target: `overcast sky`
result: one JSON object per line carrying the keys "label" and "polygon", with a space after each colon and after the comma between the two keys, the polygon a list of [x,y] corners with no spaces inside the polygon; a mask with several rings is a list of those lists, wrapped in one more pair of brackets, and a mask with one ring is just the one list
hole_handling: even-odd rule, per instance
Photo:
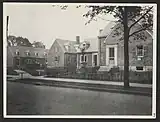
{"label": "overcast sky", "polygon": [[[62,10],[58,7],[54,7],[53,8],[51,4],[37,4],[39,5],[33,4],[4,4],[4,16],[10,16],[9,25],[9,35],[21,36],[27,38],[31,41],[29,42],[37,41],[41,41],[45,44],[47,48],[51,48],[50,47],[56,38],[66,39],[71,40],[75,40],[76,36],[79,35],[83,41],[84,38],[90,38],[97,37],[99,30],[99,29],[103,29],[108,23],[108,22],[101,19],[98,19],[98,21],[94,21],[87,25],[85,25],[85,22],[87,22],[87,19],[82,16],[82,15],[88,11],[88,8],[86,8],[82,7],[77,9],[74,5],[69,7],[67,10]],[[110,15],[103,17],[103,18],[111,20],[113,20],[112,16]]]}

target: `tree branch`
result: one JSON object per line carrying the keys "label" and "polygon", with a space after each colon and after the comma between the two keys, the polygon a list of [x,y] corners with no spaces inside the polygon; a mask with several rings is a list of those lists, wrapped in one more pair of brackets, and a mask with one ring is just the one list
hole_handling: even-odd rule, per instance
{"label": "tree branch", "polygon": [[148,28],[152,26],[153,25],[150,25],[144,28],[142,28],[136,31],[129,35],[129,37],[133,36],[135,34],[147,29]]}
{"label": "tree branch", "polygon": [[99,16],[96,17],[106,21],[112,22],[116,22],[118,21],[108,20],[103,18]]}
{"label": "tree branch", "polygon": [[129,28],[130,29],[137,23],[147,14],[150,12],[153,7],[153,6],[149,8],[141,17],[132,24]]}

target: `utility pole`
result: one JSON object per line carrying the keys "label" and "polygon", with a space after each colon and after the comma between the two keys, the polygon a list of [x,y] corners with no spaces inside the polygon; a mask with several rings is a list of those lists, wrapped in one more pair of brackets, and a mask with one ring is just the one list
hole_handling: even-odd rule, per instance
{"label": "utility pole", "polygon": [[7,44],[8,42],[8,30],[9,20],[9,16],[7,16],[7,20],[6,27],[6,34]]}

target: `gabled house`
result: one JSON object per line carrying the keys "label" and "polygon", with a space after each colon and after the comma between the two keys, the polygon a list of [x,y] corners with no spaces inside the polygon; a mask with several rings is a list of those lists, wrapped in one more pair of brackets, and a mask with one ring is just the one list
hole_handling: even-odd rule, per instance
{"label": "gabled house", "polygon": [[63,67],[75,66],[76,68],[76,48],[75,50],[76,41],[65,40],[63,39],[56,39],[49,50],[47,59],[48,63],[48,68],[57,68],[55,67],[62,68],[60,67],[64,68]]}
{"label": "gabled house", "polygon": [[31,69],[29,68],[36,69],[41,69],[39,68],[44,69],[46,66],[46,60],[48,51],[47,49],[39,48],[30,47],[20,46],[7,46],[7,66],[8,68],[19,69]]}
{"label": "gabled house", "polygon": [[[84,39],[84,41],[80,43],[79,48],[77,51],[77,68],[79,69],[81,67],[82,63],[86,63],[86,67],[94,67],[99,66],[98,53],[98,38],[86,38],[88,39]],[[84,51],[80,50],[82,48],[84,47],[85,49]]]}
{"label": "gabled house", "polygon": [[[124,68],[124,49],[123,44],[124,46],[123,40],[120,41],[119,39],[123,36],[122,34],[118,35],[115,36],[115,28],[120,25],[114,22],[110,22],[103,30],[101,30],[98,39],[99,37],[99,61],[100,67],[99,71],[108,71],[113,67],[118,67],[123,70]],[[144,40],[140,39],[136,39],[132,37],[130,37],[129,42],[129,69],[133,71],[145,71],[152,70],[152,66],[153,66],[152,62],[153,58],[153,43],[152,32],[146,31],[144,31],[144,33],[147,38]],[[140,28],[141,25],[138,23],[132,28],[131,33]]]}

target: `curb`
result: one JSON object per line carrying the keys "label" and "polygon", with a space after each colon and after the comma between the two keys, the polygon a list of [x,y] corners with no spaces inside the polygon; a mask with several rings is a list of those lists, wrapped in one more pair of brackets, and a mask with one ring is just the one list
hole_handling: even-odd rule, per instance
{"label": "curb", "polygon": [[[42,86],[49,86],[58,87],[78,89],[89,90],[95,91],[108,92],[116,93],[131,94],[138,95],[147,96],[151,97],[152,96],[152,92],[149,91],[151,90],[144,91],[146,90],[143,90],[139,91],[135,89],[136,90],[132,90],[135,88],[133,87],[129,88],[131,89],[125,89],[121,86],[109,85],[102,85],[96,84],[98,85],[94,84],[95,85],[91,84],[83,83],[67,82],[67,83],[63,81],[62,82],[58,81],[41,80],[39,80],[39,78],[37,83],[36,81],[37,79],[26,79],[10,80],[8,78],[8,81],[13,82],[28,84],[30,84]],[[33,82],[26,82],[24,81],[29,80]],[[98,87],[96,86],[99,85]],[[142,89],[144,89],[143,87]]]}

